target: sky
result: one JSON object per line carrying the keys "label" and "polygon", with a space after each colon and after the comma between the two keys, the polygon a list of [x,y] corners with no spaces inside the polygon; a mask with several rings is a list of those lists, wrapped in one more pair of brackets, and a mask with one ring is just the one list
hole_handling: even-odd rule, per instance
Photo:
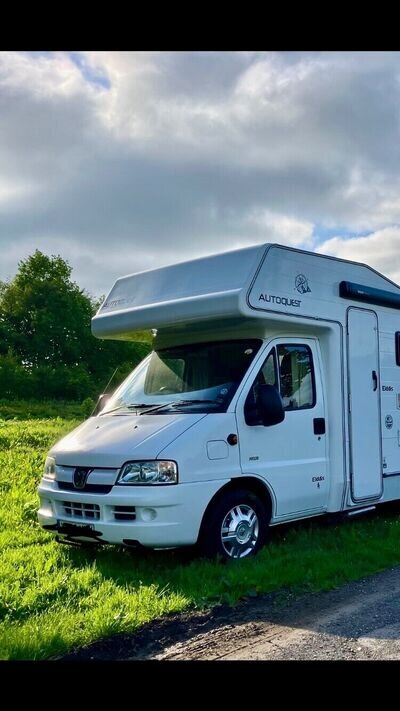
{"label": "sky", "polygon": [[19,261],[39,249],[48,254],[59,254],[71,263],[74,281],[95,296],[107,293],[117,277],[213,253],[271,241],[367,263],[400,284],[400,52],[81,52],[0,52],[0,281],[14,277]]}

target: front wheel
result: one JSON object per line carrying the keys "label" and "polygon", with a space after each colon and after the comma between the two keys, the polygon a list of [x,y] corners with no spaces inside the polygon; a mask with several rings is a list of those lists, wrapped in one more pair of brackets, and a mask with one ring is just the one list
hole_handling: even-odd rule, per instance
{"label": "front wheel", "polygon": [[229,491],[215,503],[203,523],[199,544],[201,552],[208,557],[220,556],[226,560],[247,558],[256,555],[267,539],[269,518],[267,510],[262,501],[252,492],[244,490]]}

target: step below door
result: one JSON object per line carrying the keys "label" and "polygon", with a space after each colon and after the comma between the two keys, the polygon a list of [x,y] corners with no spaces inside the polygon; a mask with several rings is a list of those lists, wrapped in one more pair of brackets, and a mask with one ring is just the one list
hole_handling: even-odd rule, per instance
{"label": "step below door", "polygon": [[382,468],[380,402],[378,329],[377,317],[375,312],[351,307],[348,311],[348,365],[350,396],[350,457],[352,498],[356,502],[379,498],[382,493]]}

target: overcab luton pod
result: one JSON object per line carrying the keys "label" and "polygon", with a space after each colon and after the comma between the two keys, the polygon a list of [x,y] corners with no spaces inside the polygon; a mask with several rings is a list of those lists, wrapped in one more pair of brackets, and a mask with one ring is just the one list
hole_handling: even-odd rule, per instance
{"label": "overcab luton pod", "polygon": [[272,525],[333,512],[353,515],[400,496],[400,287],[368,266],[268,243],[119,278],[91,323],[93,334],[98,338],[137,339],[137,331],[154,329],[153,350],[91,418],[58,443],[49,453],[39,492],[41,501],[39,519],[43,527],[72,542],[111,543],[159,548],[198,544],[201,553],[239,559],[255,554],[267,539]]}

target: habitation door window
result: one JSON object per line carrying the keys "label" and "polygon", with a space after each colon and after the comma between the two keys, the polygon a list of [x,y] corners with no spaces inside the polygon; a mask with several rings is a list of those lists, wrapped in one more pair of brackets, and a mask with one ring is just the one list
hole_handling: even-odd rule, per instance
{"label": "habitation door window", "polygon": [[396,363],[399,367],[400,365],[400,331],[395,333],[395,347]]}
{"label": "habitation door window", "polygon": [[315,394],[315,381],[311,349],[305,345],[284,345],[282,344],[277,346],[278,363],[279,371],[279,388],[285,411],[305,409],[314,407],[316,401]]}

